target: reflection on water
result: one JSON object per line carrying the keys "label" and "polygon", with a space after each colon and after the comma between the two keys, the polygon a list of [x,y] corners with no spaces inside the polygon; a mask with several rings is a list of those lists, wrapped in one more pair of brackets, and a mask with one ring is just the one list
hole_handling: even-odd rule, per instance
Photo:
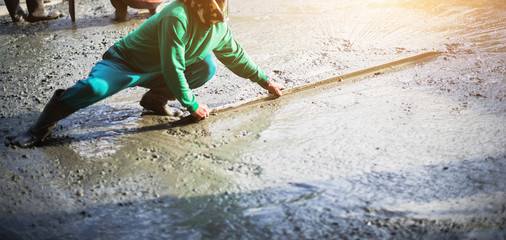
{"label": "reflection on water", "polygon": [[[370,0],[359,3],[353,2],[344,3],[340,1],[336,1],[331,4],[326,1],[320,1],[312,4],[317,4],[318,13],[321,13],[322,9],[327,9],[319,17],[323,21],[322,25],[325,35],[334,32],[342,38],[347,39],[350,45],[358,45],[370,48],[393,47],[401,47],[408,48],[413,47],[432,48],[444,43],[449,44],[467,44],[479,50],[504,52],[506,48],[505,37],[506,39],[506,4],[502,1],[481,1],[477,0],[471,1],[464,0],[454,1],[396,0]],[[328,14],[328,12],[336,12],[335,16]]]}

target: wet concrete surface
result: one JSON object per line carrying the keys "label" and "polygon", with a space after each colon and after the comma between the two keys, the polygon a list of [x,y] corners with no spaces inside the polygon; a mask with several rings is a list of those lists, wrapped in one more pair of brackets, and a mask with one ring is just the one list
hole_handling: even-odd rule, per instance
{"label": "wet concrete surface", "polygon": [[[148,16],[130,8],[132,20],[118,24],[109,19],[113,10],[108,1],[85,0],[76,2],[76,22],[72,23],[68,15],[52,22],[32,24],[11,24],[8,16],[1,16],[0,43],[1,133],[5,146],[0,146],[0,238],[5,239],[385,239],[504,239],[506,235],[506,106],[504,102],[506,74],[506,10],[500,1],[366,1],[359,3],[340,1],[231,1],[231,26],[235,36],[256,62],[274,79],[291,88],[430,51],[443,51],[437,59],[405,70],[377,76],[354,83],[293,94],[267,103],[218,114],[198,124],[178,125],[175,118],[144,115],[138,101],[146,89],[128,89],[104,101],[77,112],[60,123],[46,143],[33,149],[21,149],[9,146],[7,137],[21,133],[34,121],[56,88],[67,88],[85,76],[107,48],[140,25]],[[237,77],[219,65],[217,75],[209,84],[195,91],[200,102],[216,107],[257,97],[265,93],[258,86]],[[47,6],[65,12],[66,2]]]}

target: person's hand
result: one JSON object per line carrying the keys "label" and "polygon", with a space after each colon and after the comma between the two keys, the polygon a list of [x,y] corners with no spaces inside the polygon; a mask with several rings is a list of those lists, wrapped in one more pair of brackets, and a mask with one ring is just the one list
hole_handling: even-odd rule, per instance
{"label": "person's hand", "polygon": [[192,116],[196,119],[200,121],[201,120],[203,120],[209,117],[209,111],[207,106],[203,104],[200,104],[198,108],[195,112],[191,113]]}
{"label": "person's hand", "polygon": [[269,81],[269,82],[262,84],[261,87],[269,91],[269,93],[273,94],[278,97],[281,97],[282,95],[282,94],[281,90],[285,89],[284,85],[281,84],[274,81]]}

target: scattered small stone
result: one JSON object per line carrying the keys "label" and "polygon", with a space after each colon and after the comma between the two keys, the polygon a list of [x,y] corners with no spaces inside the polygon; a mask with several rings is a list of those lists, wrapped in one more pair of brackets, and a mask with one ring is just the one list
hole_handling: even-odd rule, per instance
{"label": "scattered small stone", "polygon": [[18,175],[14,175],[12,178],[12,181],[17,182],[21,179],[20,178]]}

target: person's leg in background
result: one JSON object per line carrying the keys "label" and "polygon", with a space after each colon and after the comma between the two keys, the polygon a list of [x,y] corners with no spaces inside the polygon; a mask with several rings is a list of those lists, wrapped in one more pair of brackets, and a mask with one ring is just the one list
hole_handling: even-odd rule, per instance
{"label": "person's leg in background", "polygon": [[115,21],[119,21],[119,22],[128,20],[128,10],[127,12],[128,5],[123,2],[124,1],[118,0],[110,0],[111,3],[115,9],[115,17],[113,18]]}
{"label": "person's leg in background", "polygon": [[157,13],[157,9],[160,4],[161,4],[162,0],[123,0],[125,4],[126,4],[130,7],[137,9],[148,9],[149,11],[150,16],[151,16]]}
{"label": "person's leg in background", "polygon": [[46,13],[44,6],[43,0],[26,0],[26,2],[28,10],[28,14],[25,19],[29,22],[35,22],[49,20],[55,19],[59,17],[61,14],[57,11],[53,11],[49,13]]}
{"label": "person's leg in background", "polygon": [[157,9],[159,5],[160,5],[162,1],[160,0],[110,0],[111,3],[115,9],[115,16],[114,20],[119,21],[126,21],[129,19],[128,8],[129,7],[137,9],[148,9],[149,11],[150,16],[151,16],[157,13]]}
{"label": "person's leg in background", "polygon": [[23,10],[20,5],[20,1],[18,0],[4,0],[5,2],[6,7],[13,22],[18,22],[25,18],[26,16],[25,12]]}

